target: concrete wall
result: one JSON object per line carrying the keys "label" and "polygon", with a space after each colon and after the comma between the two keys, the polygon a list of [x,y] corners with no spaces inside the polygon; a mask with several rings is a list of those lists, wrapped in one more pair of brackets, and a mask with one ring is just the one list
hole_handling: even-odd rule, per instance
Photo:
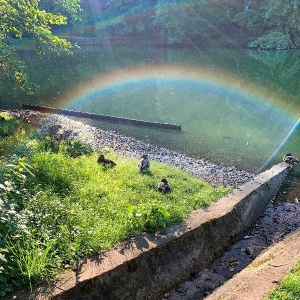
{"label": "concrete wall", "polygon": [[[279,164],[255,177],[255,179],[234,190],[227,196],[212,205],[207,210],[201,209],[191,214],[184,224],[173,226],[165,234],[145,235],[130,240],[117,246],[113,249],[78,265],[76,270],[68,273],[63,280],[50,287],[37,289],[31,299],[68,299],[81,300],[98,299],[109,300],[130,299],[135,300],[153,299],[176,284],[186,279],[192,274],[201,270],[206,267],[215,259],[225,252],[227,246],[234,243],[254,222],[263,212],[270,201],[274,196],[290,170],[283,164]],[[21,295],[13,299],[25,299]]]}

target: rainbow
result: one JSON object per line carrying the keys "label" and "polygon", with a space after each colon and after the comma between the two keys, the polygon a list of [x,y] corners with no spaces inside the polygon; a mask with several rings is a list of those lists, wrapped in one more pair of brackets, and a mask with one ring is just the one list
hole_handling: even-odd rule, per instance
{"label": "rainbow", "polygon": [[229,94],[238,101],[244,101],[255,104],[262,109],[267,108],[273,109],[273,113],[280,119],[287,118],[289,123],[292,118],[293,121],[299,117],[294,112],[299,111],[299,107],[288,105],[288,100],[280,97],[268,89],[259,88],[254,84],[229,74],[224,74],[213,69],[188,66],[168,65],[149,65],[116,70],[105,74],[101,74],[82,83],[65,92],[54,105],[59,105],[71,107],[75,107],[78,102],[90,102],[96,95],[98,99],[105,94],[109,93],[113,90],[120,90],[135,86],[172,84],[176,86],[185,85],[193,86],[196,88],[207,89],[214,93],[221,94]]}
{"label": "rainbow", "polygon": [[264,115],[273,119],[280,123],[285,130],[284,136],[281,137],[281,143],[265,163],[264,166],[272,159],[285,144],[299,126],[299,116],[296,112],[300,111],[294,104],[287,104],[291,101],[280,97],[268,89],[259,88],[253,83],[227,73],[225,74],[217,70],[191,66],[187,65],[182,66],[174,65],[145,65],[112,71],[108,73],[101,74],[91,79],[76,86],[72,89],[66,92],[54,103],[52,101],[52,106],[70,109],[75,109],[85,104],[92,103],[100,100],[114,91],[120,92],[138,87],[140,88],[148,86],[162,86],[171,85],[178,89],[183,86],[185,87],[208,91],[218,96],[222,102],[222,96],[226,95],[235,101],[254,107]]}

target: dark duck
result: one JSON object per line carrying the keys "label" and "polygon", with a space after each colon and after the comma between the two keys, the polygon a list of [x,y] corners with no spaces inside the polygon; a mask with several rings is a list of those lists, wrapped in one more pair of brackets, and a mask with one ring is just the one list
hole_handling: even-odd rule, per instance
{"label": "dark duck", "polygon": [[296,164],[299,164],[299,159],[294,157],[293,157],[291,153],[286,154],[283,158],[283,161],[290,166],[292,166]]}
{"label": "dark duck", "polygon": [[97,161],[98,163],[103,165],[106,166],[110,166],[112,167],[116,165],[117,164],[113,161],[104,157],[105,156],[101,154],[100,156],[99,154],[99,157]]}
{"label": "dark duck", "polygon": [[168,179],[163,178],[158,184],[158,191],[162,193],[163,194],[171,193],[172,190],[167,180]]}
{"label": "dark duck", "polygon": [[138,166],[140,170],[140,172],[145,172],[150,166],[150,162],[148,158],[148,155],[142,155],[142,156],[139,162]]}

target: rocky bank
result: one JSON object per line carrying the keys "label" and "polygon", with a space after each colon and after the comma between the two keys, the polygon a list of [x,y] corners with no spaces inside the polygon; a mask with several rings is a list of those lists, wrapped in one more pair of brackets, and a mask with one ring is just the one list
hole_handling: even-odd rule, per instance
{"label": "rocky bank", "polygon": [[234,167],[228,167],[216,164],[209,161],[189,157],[183,154],[140,141],[130,137],[125,136],[113,131],[106,131],[84,124],[76,119],[59,115],[46,114],[28,110],[9,110],[8,113],[23,121],[39,127],[42,132],[47,133],[51,133],[55,132],[56,136],[63,138],[77,138],[90,145],[95,150],[106,147],[121,155],[128,157],[140,158],[144,154],[148,154],[150,160],[161,162],[174,166],[185,171],[191,175],[202,179],[216,186],[220,186],[239,185],[248,181],[254,177],[254,174],[244,171]]}

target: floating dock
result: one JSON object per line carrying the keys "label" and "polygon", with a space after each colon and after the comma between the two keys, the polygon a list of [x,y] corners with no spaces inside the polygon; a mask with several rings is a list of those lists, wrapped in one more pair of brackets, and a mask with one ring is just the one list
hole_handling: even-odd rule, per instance
{"label": "floating dock", "polygon": [[70,110],[53,108],[49,107],[35,105],[23,104],[23,109],[30,110],[38,111],[43,113],[58,114],[62,115],[73,116],[81,118],[86,118],[114,122],[123,123],[133,125],[145,126],[149,127],[167,129],[178,131],[181,131],[181,125],[172,124],[155,122],[145,121],[119,117],[107,115],[97,114]]}

